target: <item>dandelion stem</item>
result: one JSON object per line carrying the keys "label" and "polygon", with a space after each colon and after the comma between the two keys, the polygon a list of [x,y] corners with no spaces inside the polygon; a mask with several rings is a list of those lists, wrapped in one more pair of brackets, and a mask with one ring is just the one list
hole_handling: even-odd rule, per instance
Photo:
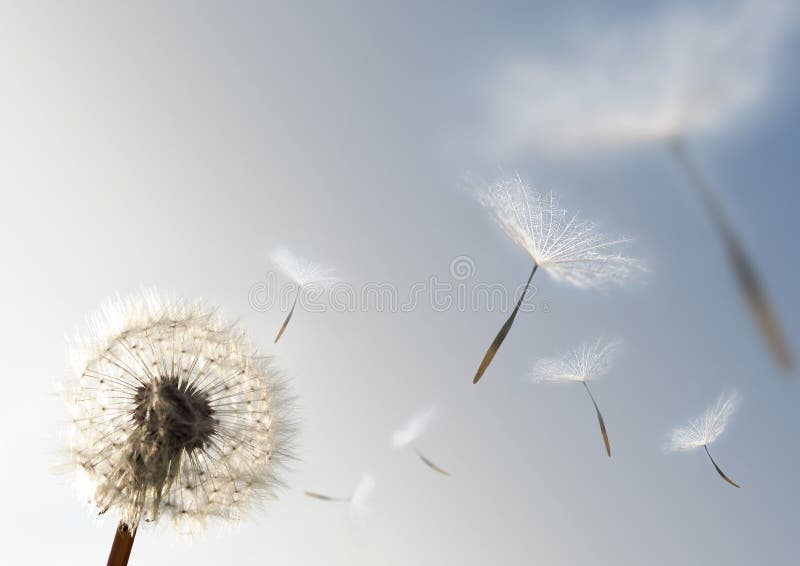
{"label": "dandelion stem", "polygon": [[669,141],[668,146],[671,154],[686,175],[690,184],[698,194],[714,224],[722,241],[728,260],[749,307],[751,314],[758,324],[763,337],[783,371],[789,372],[793,370],[792,355],[775,312],[769,302],[759,276],[738,237],[715,191],[707,180],[701,173],[690,153],[683,138],[677,135]]}
{"label": "dandelion stem", "polygon": [[593,404],[596,411],[600,429],[602,434],[606,450],[609,458],[611,457],[611,450],[610,443],[606,428],[603,417],[601,413],[594,397],[586,381],[582,381],[583,384]]}
{"label": "dandelion stem", "polygon": [[285,331],[291,319],[299,298],[302,287],[298,287],[297,293],[289,313],[281,326],[277,335],[273,343],[277,343]]}
{"label": "dandelion stem", "polygon": [[515,307],[510,316],[506,321],[489,347],[482,360],[473,380],[473,384],[476,384],[481,378],[492,361],[509,332],[526,294],[529,288],[530,283],[539,265],[534,262],[534,266],[528,279],[521,295]]}
{"label": "dandelion stem", "polygon": [[721,469],[717,464],[711,455],[708,449],[707,445],[703,445],[705,451],[715,468],[719,475],[727,482],[731,485],[737,488],[740,488],[740,486],[730,479]]}
{"label": "dandelion stem", "polygon": [[120,522],[117,528],[115,536],[108,559],[107,566],[127,566],[137,529],[131,529],[125,522]]}

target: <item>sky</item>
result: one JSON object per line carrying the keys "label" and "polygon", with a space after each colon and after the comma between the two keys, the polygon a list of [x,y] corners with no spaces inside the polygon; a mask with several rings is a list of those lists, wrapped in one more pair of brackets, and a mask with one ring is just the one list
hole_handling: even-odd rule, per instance
{"label": "sky", "polygon": [[[406,564],[727,564],[795,564],[800,553],[796,524],[800,384],[778,370],[749,318],[712,226],[663,142],[679,133],[717,191],[764,280],[794,351],[800,343],[800,268],[796,259],[800,76],[792,62],[800,47],[796,12],[788,2],[620,2],[439,2],[367,3],[64,2],[0,3],[0,243],[4,265],[0,354],[6,399],[0,417],[5,492],[0,564],[104,564],[116,524],[80,502],[64,464],[66,409],[58,388],[72,377],[65,343],[108,298],[151,286],[221,306],[283,368],[298,399],[297,459],[281,496],[236,526],[218,525],[190,541],[171,533],[168,525],[145,526],[138,533],[130,564]],[[519,173],[610,233],[634,237],[628,251],[649,266],[636,283],[622,289],[582,290],[536,274],[530,312],[522,312],[486,376],[473,386],[473,372],[509,310],[457,300],[485,284],[514,292],[530,273],[530,259],[497,228],[469,191],[476,179],[491,179],[504,171]],[[593,385],[615,452],[607,459],[590,402],[578,385],[533,385],[525,379],[534,363],[601,335],[618,337],[626,346],[612,370]],[[332,268],[357,296],[349,308],[301,304],[279,344],[272,342],[289,306],[266,301],[259,290],[289,284],[269,259],[282,246]],[[663,454],[670,430],[701,414],[723,391],[739,390],[742,405],[711,450],[740,491],[722,482],[702,453]],[[365,472],[376,478],[371,513],[363,525],[353,524],[346,507],[306,498],[303,490],[348,496]],[[415,445],[452,476],[437,475],[418,460],[411,447],[394,448],[392,435],[413,415],[433,405],[436,418]],[[381,305],[367,289],[393,289],[405,308]]]}

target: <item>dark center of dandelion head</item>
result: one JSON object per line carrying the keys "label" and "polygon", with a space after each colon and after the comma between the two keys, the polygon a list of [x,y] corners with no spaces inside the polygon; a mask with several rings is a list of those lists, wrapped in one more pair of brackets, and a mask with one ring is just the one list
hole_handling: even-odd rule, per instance
{"label": "dark center of dandelion head", "polygon": [[133,420],[141,433],[143,442],[150,452],[160,452],[162,457],[176,457],[184,450],[188,452],[202,448],[208,443],[215,430],[214,412],[205,394],[173,378],[161,378],[138,388],[134,398]]}

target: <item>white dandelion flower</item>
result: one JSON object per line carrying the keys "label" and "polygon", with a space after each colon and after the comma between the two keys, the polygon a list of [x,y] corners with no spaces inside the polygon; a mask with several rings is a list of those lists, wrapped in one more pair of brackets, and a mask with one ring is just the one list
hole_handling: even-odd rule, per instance
{"label": "white dandelion flower", "polygon": [[278,248],[271,255],[271,262],[298,286],[295,298],[288,314],[278,332],[274,342],[277,343],[285,331],[291,319],[299,298],[304,289],[313,286],[321,291],[339,281],[334,270],[300,257],[286,248]]}
{"label": "white dandelion flower", "polygon": [[620,347],[620,341],[598,339],[592,342],[583,344],[559,357],[539,360],[534,366],[531,375],[534,382],[541,383],[562,383],[577,382],[583,384],[595,408],[600,429],[608,456],[611,457],[611,448],[604,419],[593,395],[588,385],[588,381],[596,379],[608,373],[612,366]]}
{"label": "white dandelion flower", "polygon": [[612,284],[623,284],[644,267],[639,262],[621,253],[618,248],[631,240],[627,238],[609,238],[600,232],[596,225],[583,219],[577,214],[571,214],[559,205],[554,193],[540,194],[527,184],[519,174],[494,181],[478,194],[479,199],[503,230],[533,261],[533,268],[516,306],[485,354],[472,383],[477,383],[488,367],[508,333],[520,308],[535,273],[540,268],[556,280],[561,280],[578,287],[602,287]]}
{"label": "white dandelion flower", "polygon": [[279,473],[289,460],[288,445],[293,433],[291,401],[282,378],[268,358],[259,357],[243,331],[226,322],[216,311],[199,302],[162,298],[153,290],[129,299],[113,301],[90,321],[89,333],[70,345],[77,376],[71,391],[71,460],[91,486],[90,499],[103,513],[110,510],[120,516],[120,524],[109,564],[125,564],[140,520],[155,523],[167,518],[182,532],[193,532],[214,518],[237,520],[264,497],[272,497],[280,483]]}
{"label": "white dandelion flower", "polygon": [[[434,421],[437,413],[437,407],[433,405],[416,414],[410,419],[399,429],[393,435],[393,444],[395,448],[401,448],[413,444],[424,434]],[[416,446],[414,450],[421,461],[427,466],[433,470],[443,475],[450,476],[449,472],[436,464],[424,455]]]}
{"label": "white dandelion flower", "polygon": [[639,22],[628,23],[614,31],[580,35],[586,41],[575,46],[574,55],[560,60],[553,57],[509,65],[504,71],[496,92],[496,121],[503,142],[517,149],[530,148],[568,152],[651,142],[663,143],[678,167],[682,170],[718,234],[730,268],[762,337],[779,366],[787,373],[794,369],[793,356],[781,324],[735,225],[726,213],[720,193],[703,177],[684,140],[688,135],[722,130],[766,98],[776,76],[779,48],[800,23],[800,10],[795,0],[741,0],[730,5],[724,4],[674,8],[670,7]]}
{"label": "white dandelion flower", "polygon": [[355,487],[351,497],[340,497],[328,495],[312,491],[305,491],[304,494],[308,497],[322,501],[333,503],[347,503],[351,520],[357,526],[363,528],[366,524],[369,515],[371,511],[373,495],[376,485],[376,481],[374,477],[371,473],[365,473],[361,478]]}
{"label": "white dandelion flower", "polygon": [[674,429],[669,442],[665,449],[671,452],[689,451],[702,446],[718,473],[726,481],[737,488],[740,487],[724,474],[711,455],[708,448],[725,430],[732,415],[738,407],[740,398],[737,392],[723,394],[700,418],[690,420],[687,426]]}

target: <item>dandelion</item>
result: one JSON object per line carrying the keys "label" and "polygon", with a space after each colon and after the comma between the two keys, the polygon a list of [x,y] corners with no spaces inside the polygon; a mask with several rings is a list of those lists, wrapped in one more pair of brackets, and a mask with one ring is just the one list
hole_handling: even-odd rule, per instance
{"label": "dandelion", "polygon": [[553,57],[508,65],[497,88],[496,119],[503,141],[515,147],[564,152],[582,151],[644,143],[661,143],[683,174],[705,210],[721,242],[729,267],[763,339],[779,366],[787,373],[794,369],[793,357],[780,323],[734,223],[727,217],[721,196],[702,175],[685,141],[687,135],[719,132],[767,98],[777,67],[779,46],[798,23],[798,3],[791,0],[743,0],[724,7],[714,5],[675,9],[670,7],[641,21],[586,37],[564,61]]}
{"label": "dandelion", "polygon": [[561,357],[540,360],[533,368],[532,377],[535,382],[542,383],[582,383],[595,408],[600,429],[608,456],[611,457],[611,447],[603,416],[589,387],[588,382],[607,374],[611,368],[619,348],[619,342],[599,339],[592,342],[584,344],[569,351]]}
{"label": "dandelion", "polygon": [[[434,404],[416,414],[399,429],[393,434],[393,444],[396,449],[408,446],[414,444],[418,438],[424,434],[433,422],[436,416],[437,408]],[[414,447],[415,452],[420,460],[431,469],[445,476],[450,476],[449,472],[436,464],[424,455],[418,448]]]}
{"label": "dandelion", "polygon": [[376,483],[374,476],[370,473],[365,473],[359,481],[350,497],[341,497],[333,496],[311,491],[305,491],[304,494],[308,497],[322,501],[334,503],[347,503],[349,506],[349,511],[352,522],[358,526],[363,528],[366,524],[371,509],[371,505]]}
{"label": "dandelion", "polygon": [[616,248],[631,241],[626,238],[608,238],[597,229],[596,225],[568,212],[559,206],[553,193],[541,194],[533,189],[518,174],[496,180],[478,195],[481,201],[504,231],[533,261],[533,268],[514,309],[487,350],[472,382],[477,383],[486,371],[509,332],[529,288],[534,275],[539,267],[555,280],[564,281],[580,288],[602,287],[611,284],[621,284],[630,279],[642,266],[636,261],[620,253]]}
{"label": "dandelion", "polygon": [[89,332],[70,345],[77,376],[71,390],[70,460],[90,488],[89,499],[103,513],[113,511],[120,519],[108,564],[126,565],[140,521],[156,524],[166,518],[181,532],[195,532],[211,519],[237,520],[264,497],[273,497],[281,482],[279,474],[289,459],[288,445],[293,433],[291,417],[292,405],[283,380],[269,359],[258,356],[243,331],[225,321],[217,312],[200,302],[165,298],[151,290],[126,300],[111,301],[103,311],[90,320]]}
{"label": "dandelion", "polygon": [[687,426],[674,429],[669,443],[665,450],[672,452],[681,452],[703,447],[706,453],[717,472],[724,480],[733,486],[739,488],[740,486],[731,480],[721,469],[711,455],[708,446],[714,442],[724,431],[732,415],[739,403],[739,395],[735,392],[727,395],[723,394],[700,418],[690,420]]}
{"label": "dandelion", "polygon": [[292,317],[299,298],[304,289],[310,286],[315,286],[321,290],[339,281],[332,269],[321,266],[321,265],[299,257],[286,248],[278,248],[271,256],[271,261],[290,279],[298,286],[295,298],[288,314],[280,328],[273,342],[277,343],[285,331]]}

